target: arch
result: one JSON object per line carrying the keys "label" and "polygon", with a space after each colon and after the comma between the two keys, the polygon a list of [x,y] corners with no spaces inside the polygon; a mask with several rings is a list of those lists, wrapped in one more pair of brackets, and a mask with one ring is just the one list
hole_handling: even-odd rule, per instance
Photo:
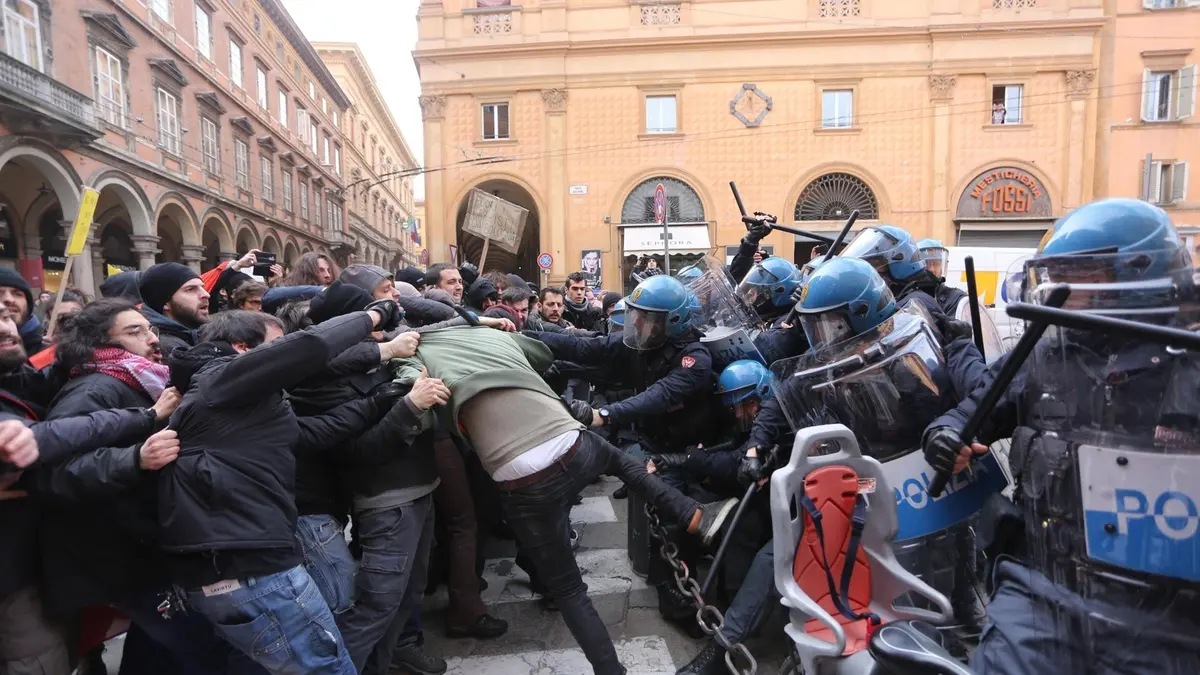
{"label": "arch", "polygon": [[262,241],[257,231],[249,220],[243,220],[239,222],[236,232],[235,245],[235,250],[239,256],[248,252],[252,249],[261,249]]}
{"label": "arch", "polygon": [[268,228],[263,235],[261,245],[261,249],[265,252],[269,252],[274,253],[278,256],[282,254],[282,248],[281,239],[278,233],[272,228]]}
{"label": "arch", "polygon": [[27,136],[12,135],[0,138],[0,171],[16,159],[34,168],[50,185],[65,213],[77,213],[80,202],[82,181],[73,166],[51,145],[39,139]]}
{"label": "arch", "polygon": [[544,203],[537,192],[524,178],[505,172],[492,172],[476,178],[463,188],[452,203],[455,210],[453,217],[460,261],[478,262],[482,254],[483,240],[462,230],[465,219],[468,195],[471,189],[476,188],[492,193],[529,211],[522,240],[515,255],[497,246],[490,246],[485,271],[497,270],[509,273],[516,273],[526,278],[538,278],[537,257],[542,245],[541,220],[544,209]]}
{"label": "arch", "polygon": [[286,240],[283,247],[282,262],[285,268],[289,268],[299,259],[299,247],[294,237],[289,235]]}
{"label": "arch", "polygon": [[206,228],[215,234],[222,251],[234,251],[235,240],[233,227],[227,215],[221,208],[211,207],[204,211],[200,219],[202,236]]}
{"label": "arch", "polygon": [[615,194],[609,213],[617,216],[621,213],[627,199],[636,187],[648,181],[657,177],[669,178],[686,184],[699,198],[706,218],[714,219],[709,215],[716,213],[715,206],[706,184],[695,175],[683,170],[672,167],[660,167],[640,172],[627,180]]}
{"label": "arch", "polygon": [[[177,227],[182,238],[181,245],[200,246],[199,222],[192,206],[184,196],[177,192],[169,191],[160,196],[154,212],[154,220],[156,227],[161,224],[164,216],[170,216]],[[156,231],[155,233],[162,238],[162,233]]]}
{"label": "arch", "polygon": [[152,216],[150,201],[143,189],[131,176],[117,169],[101,169],[90,177],[88,185],[100,192],[103,199],[105,190],[111,190],[128,212],[133,236],[150,236],[154,234],[155,220]]}
{"label": "arch", "polygon": [[967,172],[960,178],[953,191],[948,194],[949,201],[946,206],[950,214],[954,214],[961,195],[975,178],[989,170],[1004,166],[1009,166],[1019,168],[1033,174],[1049,192],[1052,205],[1056,214],[1062,214],[1062,201],[1060,189],[1051,178],[1039,167],[1027,161],[1011,158],[999,158],[984,163]]}
{"label": "arch", "polygon": [[876,203],[877,218],[873,219],[863,218],[862,220],[888,221],[891,216],[891,203],[882,183],[870,172],[858,165],[838,162],[830,162],[813,167],[798,175],[793,183],[782,212],[789,214],[794,218],[796,207],[804,190],[820,178],[829,174],[846,174],[862,182],[870,191]]}
{"label": "arch", "polygon": [[302,245],[301,250],[301,256],[308,253],[313,252],[314,249],[312,243],[308,241],[304,241]]}
{"label": "arch", "polygon": [[636,224],[655,223],[657,218],[654,203],[657,185],[663,185],[666,193],[668,223],[707,223],[706,214],[703,201],[697,191],[688,183],[679,179],[667,176],[652,176],[635,185],[626,195],[621,207],[620,222],[624,224]]}

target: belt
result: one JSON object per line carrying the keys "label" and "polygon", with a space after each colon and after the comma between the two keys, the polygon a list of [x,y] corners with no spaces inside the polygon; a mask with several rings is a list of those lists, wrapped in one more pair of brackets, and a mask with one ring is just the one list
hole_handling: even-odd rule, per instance
{"label": "belt", "polygon": [[511,491],[527,487],[555,474],[567,471],[566,465],[577,453],[585,433],[581,432],[573,445],[561,456],[552,462],[551,465],[532,474],[508,481],[497,482],[497,486],[504,491]]}

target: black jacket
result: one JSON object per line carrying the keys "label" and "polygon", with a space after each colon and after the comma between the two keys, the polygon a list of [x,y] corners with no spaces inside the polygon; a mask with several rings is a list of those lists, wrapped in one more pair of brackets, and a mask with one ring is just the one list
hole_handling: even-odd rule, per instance
{"label": "black jacket", "polygon": [[595,307],[587,300],[580,306],[576,306],[567,299],[564,309],[564,319],[574,326],[578,328],[590,331],[599,331],[606,320],[601,310]]}
{"label": "black jacket", "polygon": [[198,343],[198,331],[187,327],[168,317],[143,305],[141,312],[146,318],[159,332],[159,344],[160,350],[164,357],[168,357],[178,348],[186,349]]}
{"label": "black jacket", "polygon": [[300,563],[295,536],[295,453],[325,447],[360,428],[374,410],[362,410],[363,402],[355,401],[361,415],[356,423],[322,424],[317,438],[299,422],[282,392],[322,372],[333,358],[366,338],[372,328],[368,314],[357,311],[238,355],[227,343],[203,343],[171,358],[172,382],[186,394],[180,407],[171,418],[171,427],[178,430],[182,445],[178,459],[161,471],[158,481],[159,519],[163,548],[172,554],[172,580],[188,588],[221,580],[276,573]]}

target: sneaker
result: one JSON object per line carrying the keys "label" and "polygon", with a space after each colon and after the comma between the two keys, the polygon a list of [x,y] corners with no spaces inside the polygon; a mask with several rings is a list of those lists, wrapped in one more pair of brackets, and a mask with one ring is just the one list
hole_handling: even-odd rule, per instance
{"label": "sneaker", "polygon": [[628,498],[628,490],[627,486],[623,485],[614,491],[611,498],[618,500],[622,500]]}
{"label": "sneaker", "polygon": [[508,625],[505,621],[484,613],[473,623],[466,626],[456,626],[448,623],[446,632],[448,637],[455,638],[465,638],[490,639],[498,638],[507,632]]}
{"label": "sneaker", "polygon": [[443,675],[447,670],[447,662],[443,659],[435,657],[424,652],[422,648],[414,644],[395,648],[392,661],[393,668],[401,668],[414,675]]}
{"label": "sneaker", "polygon": [[706,546],[711,544],[717,536],[721,528],[740,500],[735,497],[722,501],[703,504],[699,507],[700,519],[696,529],[689,529],[689,532],[699,535]]}
{"label": "sneaker", "polygon": [[709,639],[700,653],[695,656],[692,661],[676,671],[676,675],[721,675],[726,671],[725,656],[724,650],[717,644],[715,640]]}
{"label": "sneaker", "polygon": [[572,551],[577,551],[580,545],[578,531],[573,528],[569,529],[570,546]]}

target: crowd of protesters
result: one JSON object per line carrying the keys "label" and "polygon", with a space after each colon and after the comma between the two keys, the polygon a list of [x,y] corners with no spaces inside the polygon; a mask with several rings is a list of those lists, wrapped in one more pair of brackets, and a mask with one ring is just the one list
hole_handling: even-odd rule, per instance
{"label": "crowd of protesters", "polygon": [[[499,638],[509,627],[483,606],[480,543],[484,535],[517,538],[520,564],[550,609],[558,602],[573,632],[596,612],[562,567],[574,537],[556,537],[581,486],[548,489],[546,477],[571,458],[587,466],[571,480],[616,474],[692,532],[707,527],[702,505],[684,497],[587,429],[548,382],[558,375],[551,351],[519,330],[590,336],[605,334],[620,295],[590,290],[583,272],[570,275],[565,286],[540,288],[516,275],[441,264],[392,271],[356,263],[341,270],[327,255],[307,253],[288,270],[259,263],[256,250],[202,274],[175,262],[109,276],[95,301],[72,289],[34,298],[30,284],[12,269],[0,269],[0,675],[104,673],[104,639],[127,630],[119,673],[390,673],[393,666],[424,675],[443,673],[447,662],[424,649],[419,605],[427,590],[446,584],[449,598],[445,630],[450,637]],[[575,635],[588,652],[609,638],[592,633]]]}

